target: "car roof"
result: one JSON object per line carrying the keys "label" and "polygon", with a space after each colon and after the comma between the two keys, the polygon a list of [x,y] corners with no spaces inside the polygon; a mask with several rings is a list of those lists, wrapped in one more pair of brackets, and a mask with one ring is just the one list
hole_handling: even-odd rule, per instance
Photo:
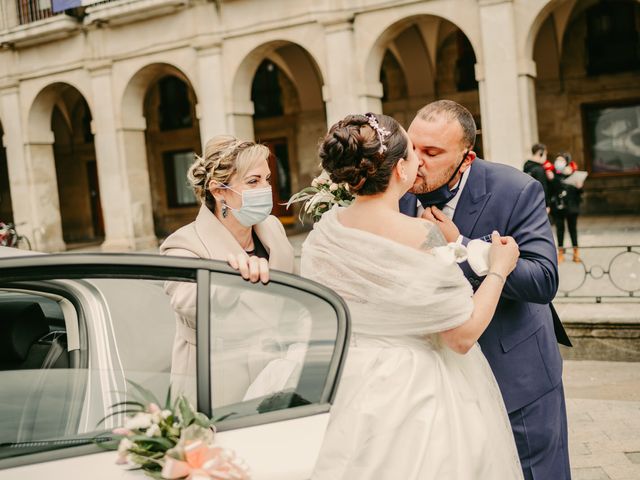
{"label": "car roof", "polygon": [[41,252],[27,250],[24,250],[12,247],[0,246],[0,258],[4,258],[22,256],[28,256],[39,255],[43,253]]}

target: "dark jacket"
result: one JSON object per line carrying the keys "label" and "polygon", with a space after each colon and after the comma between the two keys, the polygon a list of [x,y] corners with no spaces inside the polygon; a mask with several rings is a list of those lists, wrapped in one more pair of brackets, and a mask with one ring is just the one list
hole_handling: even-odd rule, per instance
{"label": "dark jacket", "polygon": [[549,207],[550,205],[550,191],[548,179],[547,179],[544,167],[543,165],[532,160],[527,160],[524,165],[523,171],[528,174],[541,183],[544,191],[545,201],[546,206]]}
{"label": "dark jacket", "polygon": [[[560,384],[562,377],[562,359],[559,353],[550,303],[556,295],[558,280],[556,247],[544,202],[543,189],[539,182],[509,166],[476,159],[472,165],[466,185],[461,194],[453,219],[464,238],[463,244],[474,238],[480,238],[496,230],[502,235],[512,235],[520,247],[520,257],[514,270],[508,277],[493,319],[478,341],[498,381],[508,412],[512,412],[534,401]],[[411,216],[416,216],[416,197],[408,193],[401,201],[400,206],[402,212]],[[464,262],[461,266],[475,291],[483,281]]]}
{"label": "dark jacket", "polygon": [[552,182],[551,183],[550,193],[551,201],[551,210],[554,215],[576,215],[580,213],[580,206],[582,199],[582,190],[572,185],[565,183],[565,179],[569,176],[556,173]]}

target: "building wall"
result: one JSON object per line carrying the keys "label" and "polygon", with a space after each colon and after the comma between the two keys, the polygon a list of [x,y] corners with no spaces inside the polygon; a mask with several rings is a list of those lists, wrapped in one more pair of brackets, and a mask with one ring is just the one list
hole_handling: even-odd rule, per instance
{"label": "building wall", "polygon": [[[177,75],[191,85],[200,146],[215,134],[228,133],[247,139],[276,134],[289,136],[294,157],[292,188],[302,188],[317,172],[316,145],[328,126],[348,113],[372,111],[392,114],[406,127],[419,107],[436,98],[452,98],[467,106],[481,124],[481,149],[485,158],[520,168],[532,142],[542,140],[554,148],[570,148],[581,162],[580,103],[598,98],[626,98],[634,93],[639,83],[637,73],[597,79],[585,78],[572,66],[572,49],[579,48],[579,33],[572,34],[564,54],[552,37],[562,38],[575,12],[594,2],[587,0],[317,0],[154,1],[116,0],[88,8],[81,22],[64,14],[22,26],[9,22],[4,5],[0,17],[0,43],[8,47],[0,50],[0,122],[3,126],[13,215],[40,250],[63,250],[70,235],[65,197],[61,203],[57,156],[61,151],[51,127],[53,111],[69,86],[86,101],[90,112],[104,228],[104,250],[126,250],[151,246],[164,234],[189,219],[192,210],[173,211],[165,206],[166,193],[154,170],[155,146],[148,143],[153,129],[144,101],[157,78],[168,73]],[[282,123],[254,122],[251,87],[256,68],[267,58],[283,70],[296,103]],[[636,178],[589,179],[588,211],[626,212],[636,196]],[[477,89],[461,92],[455,88],[455,32],[461,32],[473,48]],[[398,66],[390,67],[387,87],[382,86],[380,75],[384,57],[390,50]],[[385,96],[385,87],[406,93]],[[633,195],[618,194],[623,184]]]}
{"label": "building wall", "polygon": [[[537,109],[540,140],[548,146],[550,158],[562,151],[569,151],[581,169],[589,169],[587,151],[589,147],[585,133],[583,106],[591,104],[635,100],[640,104],[640,70],[612,74],[588,75],[586,69],[586,18],[584,14],[578,14],[570,20],[564,35],[559,39],[554,28],[553,17],[549,17],[541,29],[534,54],[538,73],[536,84]],[[593,175],[586,180],[583,209],[584,213],[637,213],[640,202],[640,174],[624,175]],[[640,8],[636,8],[636,24],[640,27]]]}

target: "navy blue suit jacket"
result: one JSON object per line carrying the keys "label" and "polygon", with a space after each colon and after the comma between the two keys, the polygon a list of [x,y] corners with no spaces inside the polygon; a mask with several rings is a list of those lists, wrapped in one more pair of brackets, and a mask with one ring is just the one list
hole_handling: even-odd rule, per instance
{"label": "navy blue suit jacket", "polygon": [[[558,284],[557,255],[551,228],[546,211],[544,192],[541,184],[530,176],[508,166],[476,159],[472,165],[467,181],[456,208],[453,220],[467,241],[487,235],[496,230],[502,235],[512,236],[519,245],[520,257],[514,270],[508,277],[493,319],[478,341],[496,377],[509,413],[524,407],[554,388],[561,382],[562,362],[557,343],[550,304],[556,293]],[[401,201],[401,211],[413,217],[417,212],[415,195],[407,194]],[[475,291],[484,279],[475,275],[465,262],[461,266]]]}

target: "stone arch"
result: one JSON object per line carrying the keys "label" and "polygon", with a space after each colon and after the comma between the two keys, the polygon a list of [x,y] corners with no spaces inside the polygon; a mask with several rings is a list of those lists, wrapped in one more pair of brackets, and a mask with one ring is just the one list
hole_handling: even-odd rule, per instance
{"label": "stone arch", "polygon": [[28,137],[30,141],[36,141],[40,139],[46,140],[50,137],[51,129],[51,115],[54,107],[57,106],[65,111],[64,102],[70,100],[69,96],[74,97],[76,91],[87,103],[89,110],[92,110],[91,101],[91,97],[81,86],[74,82],[65,79],[47,85],[40,90],[34,98],[29,109],[27,124]]}
{"label": "stone arch", "polygon": [[364,78],[369,79],[376,78],[381,67],[384,56],[389,44],[413,26],[417,26],[423,45],[426,50],[422,55],[426,66],[435,67],[436,58],[432,55],[437,49],[438,43],[442,40],[439,36],[439,24],[445,22],[460,30],[469,41],[476,55],[478,64],[482,62],[482,53],[479,36],[479,32],[474,32],[469,25],[461,23],[447,11],[425,12],[423,8],[420,13],[402,17],[390,16],[380,23],[378,33],[371,45],[365,53],[365,60],[363,66]]}
{"label": "stone arch", "polygon": [[169,63],[158,62],[144,66],[136,71],[127,82],[122,97],[120,112],[120,126],[123,128],[139,128],[144,119],[144,102],[149,86],[163,76],[168,75],[172,75],[179,78],[183,81],[195,92],[194,84],[181,68]]}
{"label": "stone arch", "polygon": [[92,128],[90,98],[75,84],[63,80],[46,86],[37,93],[28,111],[26,151],[32,177],[30,182],[36,197],[35,207],[38,211],[39,225],[34,231],[36,248],[44,250],[61,250],[67,248],[65,243],[76,243],[99,240],[104,236],[96,163],[96,156]]}
{"label": "stone arch", "polygon": [[[633,212],[640,199],[640,163],[633,147],[621,140],[609,149],[602,147],[606,142],[595,140],[595,123],[617,116],[622,119],[621,125],[627,125],[627,131],[622,130],[617,136],[621,138],[626,134],[630,139],[640,128],[640,120],[632,120],[640,115],[640,72],[637,58],[629,64],[624,59],[621,65],[612,69],[606,67],[616,52],[634,51],[621,45],[614,46],[605,41],[595,41],[593,35],[596,30],[590,30],[590,18],[600,20],[609,15],[613,18],[622,18],[632,33],[634,24],[636,39],[640,34],[640,2],[633,0],[621,2],[604,2],[596,0],[579,0],[568,2],[548,2],[533,21],[525,52],[530,54],[536,66],[535,92],[539,140],[548,146],[550,157],[561,151],[570,151],[579,168],[591,171],[585,185],[583,211],[594,213]],[[590,52],[588,45],[609,45],[607,50],[593,57],[595,50]],[[606,107],[608,114],[597,113]],[[633,119],[626,121],[627,112]],[[622,30],[616,26],[615,30],[618,34]],[[619,148],[623,144],[631,149]],[[602,65],[597,67],[598,58]],[[631,26],[626,21],[634,22]]]}
{"label": "stone arch", "polygon": [[[480,106],[478,85],[475,78],[475,66],[477,62],[477,56],[469,39],[459,27],[445,18],[433,15],[414,15],[402,19],[389,26],[378,38],[367,61],[368,78],[379,78],[382,85],[382,112],[395,118],[406,127],[410,124],[417,110],[429,102],[445,97],[459,102],[468,108],[480,123]],[[404,96],[388,91],[395,86],[391,83],[394,78],[400,90],[407,89]],[[476,148],[481,151],[481,137]],[[384,56],[380,58],[380,52],[384,52]]]}
{"label": "stone arch", "polygon": [[233,76],[232,89],[232,95],[234,102],[245,103],[251,101],[250,95],[251,87],[255,74],[263,60],[268,58],[282,70],[292,82],[297,89],[302,111],[324,108],[322,96],[322,88],[324,81],[322,73],[316,60],[308,50],[296,43],[284,40],[273,40],[255,48],[244,57]]}
{"label": "stone arch", "polygon": [[552,13],[558,14],[553,26],[554,35],[562,40],[570,16],[578,0],[532,0],[528,7],[530,7],[529,14],[524,23],[522,30],[525,34],[524,39],[519,42],[521,46],[520,54],[521,58],[531,59],[533,57],[535,45],[541,29]]}
{"label": "stone arch", "polygon": [[[293,222],[295,216],[278,205],[287,201],[289,196],[303,185],[309,184],[313,176],[317,173],[316,142],[326,131],[326,117],[323,93],[324,78],[316,60],[310,52],[297,43],[283,40],[275,40],[256,47],[244,57],[234,75],[232,90],[234,105],[247,105],[243,112],[231,112],[231,119],[236,135],[242,138],[253,138],[268,145],[272,152],[271,165],[274,194],[274,213],[280,216],[284,223]],[[265,67],[270,68],[278,83],[273,87],[282,94],[283,104],[279,112],[261,116],[260,108],[257,112],[253,103],[261,100],[255,97],[261,90],[256,82],[264,81]]]}
{"label": "stone arch", "polygon": [[[141,68],[128,80],[122,96],[119,128],[123,136],[124,154],[128,159],[139,158],[138,171],[148,179],[156,235],[163,238],[182,225],[192,220],[196,215],[198,204],[186,187],[186,170],[196,154],[201,153],[202,145],[197,114],[197,96],[192,82],[182,69],[167,63],[154,63]],[[175,100],[177,109],[163,110],[167,103]]]}

